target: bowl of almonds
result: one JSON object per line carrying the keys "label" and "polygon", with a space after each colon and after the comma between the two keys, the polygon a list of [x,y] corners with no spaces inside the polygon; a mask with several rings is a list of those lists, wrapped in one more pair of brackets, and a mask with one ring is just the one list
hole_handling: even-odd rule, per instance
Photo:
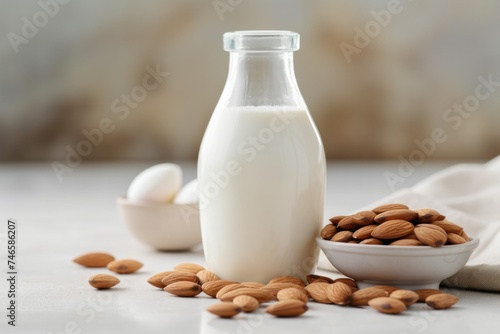
{"label": "bowl of almonds", "polygon": [[390,285],[410,289],[438,288],[441,281],[457,273],[467,262],[472,253],[479,243],[479,239],[470,237],[461,226],[447,220],[444,215],[435,210],[426,208],[414,210],[403,204],[386,204],[373,209],[356,213],[352,215],[331,217],[329,224],[323,227],[317,242],[332,265],[344,275],[354,278],[360,286],[381,285]]}

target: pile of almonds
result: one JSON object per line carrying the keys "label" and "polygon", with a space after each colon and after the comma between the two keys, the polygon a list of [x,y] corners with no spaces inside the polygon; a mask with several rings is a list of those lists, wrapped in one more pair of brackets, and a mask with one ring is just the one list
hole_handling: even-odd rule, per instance
{"label": "pile of almonds", "polygon": [[[328,277],[317,275],[307,275],[307,284],[300,279],[292,276],[282,276],[271,279],[267,284],[255,282],[237,282],[219,279],[217,275],[194,263],[186,263],[175,266],[173,270],[160,272],[150,277],[148,283],[173,295],[181,297],[194,297],[202,293],[221,301],[208,307],[207,311],[223,318],[230,318],[242,312],[250,313],[258,309],[261,304],[272,303],[266,307],[265,312],[277,317],[293,317],[300,316],[308,310],[307,302],[311,299],[318,303],[360,307],[368,305],[380,312],[390,314],[396,314],[405,310],[412,304],[418,302],[424,302],[433,309],[442,309],[449,308],[459,300],[456,296],[432,289],[426,289],[413,291],[400,289],[396,287],[382,285],[359,289],[355,280],[348,278],[339,278],[334,280]],[[142,267],[142,263],[131,259],[115,260],[113,256],[106,253],[87,253],[75,259],[74,262],[89,268],[106,268],[119,274],[130,274]],[[121,282],[115,276],[106,274],[98,274],[90,277],[89,284],[93,287],[99,289],[109,289]]]}
{"label": "pile of almonds", "polygon": [[445,219],[446,217],[435,210],[431,209],[410,210],[407,205],[395,203],[383,205],[370,210],[360,212],[347,216],[336,216],[329,219],[331,223],[324,226],[320,234],[323,239],[338,242],[398,246],[420,246],[425,245],[435,247],[446,245],[462,244],[470,240],[463,228]]}
{"label": "pile of almonds", "polygon": [[266,284],[255,282],[237,282],[219,279],[215,274],[196,264],[187,263],[176,266],[174,270],[157,273],[148,279],[148,283],[176,296],[183,297],[195,297],[202,292],[211,297],[216,298],[221,301],[208,307],[207,311],[224,318],[230,318],[241,312],[252,312],[258,309],[261,304],[278,301],[266,307],[265,312],[278,317],[293,317],[301,315],[308,310],[307,302],[311,299],[318,303],[357,306],[369,306],[383,313],[394,314],[404,311],[413,303],[422,302],[435,309],[442,309],[449,308],[459,300],[454,295],[443,293],[439,290],[427,289],[413,291],[382,285],[359,289],[355,280],[348,278],[339,278],[335,280],[328,277],[317,275],[307,275],[307,284],[298,278],[291,276],[282,276],[274,278]]}

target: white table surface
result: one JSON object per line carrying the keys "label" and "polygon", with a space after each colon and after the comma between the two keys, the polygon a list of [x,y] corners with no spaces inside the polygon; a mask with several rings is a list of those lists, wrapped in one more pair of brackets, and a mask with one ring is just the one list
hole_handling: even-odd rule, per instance
{"label": "white table surface", "polygon": [[[453,309],[432,312],[423,304],[414,305],[409,312],[396,316],[384,315],[368,309],[309,303],[310,310],[303,317],[288,319],[277,319],[261,312],[239,315],[235,320],[219,319],[203,310],[216,301],[207,297],[187,298],[174,297],[145,283],[147,278],[157,272],[170,269],[178,263],[193,262],[204,264],[201,247],[191,252],[163,253],[154,251],[136,241],[121,222],[115,201],[117,196],[125,193],[129,183],[137,173],[153,163],[89,163],[81,165],[59,183],[48,162],[35,164],[0,164],[0,268],[6,277],[6,218],[15,218],[18,222],[18,315],[16,328],[6,325],[7,285],[5,278],[0,279],[0,333],[243,333],[401,333],[497,333],[500,329],[500,295],[496,294],[461,290],[450,290],[462,299]],[[351,211],[391,192],[383,176],[386,170],[395,171],[396,163],[348,162],[331,161],[329,165],[325,217]],[[118,258],[130,257],[143,261],[144,267],[135,274],[118,276],[123,283],[108,291],[97,291],[87,284],[87,277],[107,270],[83,268],[73,263],[72,259],[82,253],[101,250],[110,252]],[[433,172],[450,164],[451,163],[427,163],[417,169],[403,186],[409,186]],[[195,163],[182,163],[187,181],[195,177]]]}

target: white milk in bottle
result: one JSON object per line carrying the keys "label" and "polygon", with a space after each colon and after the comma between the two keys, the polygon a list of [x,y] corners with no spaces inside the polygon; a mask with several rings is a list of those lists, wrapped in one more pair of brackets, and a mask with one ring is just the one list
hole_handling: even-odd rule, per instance
{"label": "white milk in bottle", "polygon": [[226,86],[205,133],[199,154],[198,173],[200,196],[200,214],[204,252],[208,268],[224,279],[239,281],[256,281],[265,283],[275,276],[291,275],[303,278],[314,271],[317,263],[318,249],[315,239],[322,227],[325,180],[325,157],[320,137],[295,82],[292,52],[298,49],[298,35],[292,32],[270,31],[252,31],[226,34],[224,38],[226,50],[231,52],[230,70]]}

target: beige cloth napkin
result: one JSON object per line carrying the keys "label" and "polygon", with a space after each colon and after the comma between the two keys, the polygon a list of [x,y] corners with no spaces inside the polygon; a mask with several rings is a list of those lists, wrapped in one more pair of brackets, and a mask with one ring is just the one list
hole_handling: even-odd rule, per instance
{"label": "beige cloth napkin", "polygon": [[[486,164],[459,164],[443,170],[429,177],[411,188],[400,190],[370,205],[366,209],[372,208],[384,203],[404,203],[412,208],[433,208],[445,214],[449,220],[461,225],[467,233],[480,239],[479,245],[472,255],[466,266],[456,274],[441,283],[447,286],[488,291],[500,291],[500,155]],[[319,269],[335,271],[335,269],[321,252],[319,264]]]}

